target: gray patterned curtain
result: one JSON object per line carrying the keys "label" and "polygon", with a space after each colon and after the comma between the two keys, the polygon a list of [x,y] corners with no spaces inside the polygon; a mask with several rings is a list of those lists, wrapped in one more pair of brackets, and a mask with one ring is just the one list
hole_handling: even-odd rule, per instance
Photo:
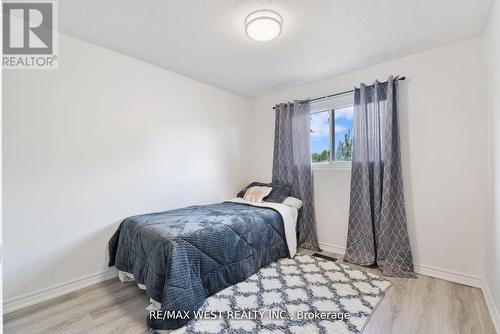
{"label": "gray patterned curtain", "polygon": [[293,103],[283,103],[276,106],[275,134],[272,179],[273,182],[290,184],[292,187],[292,196],[300,199],[304,202],[299,214],[297,223],[298,245],[302,247],[315,250],[319,249],[318,245],[314,205],[313,190],[313,179],[311,165],[310,130],[309,101],[296,101]]}
{"label": "gray patterned curtain", "polygon": [[414,277],[413,263],[407,229],[400,157],[397,93],[399,77],[392,77],[385,83],[376,82],[373,86],[362,85],[355,92],[353,131],[353,147],[350,204],[347,247],[344,260],[361,265],[368,266],[376,263],[386,276]]}

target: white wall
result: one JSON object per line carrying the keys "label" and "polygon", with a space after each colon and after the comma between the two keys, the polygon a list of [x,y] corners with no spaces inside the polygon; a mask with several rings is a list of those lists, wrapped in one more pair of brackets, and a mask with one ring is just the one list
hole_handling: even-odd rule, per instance
{"label": "white wall", "polygon": [[243,178],[250,100],[78,40],[60,34],[59,47],[59,69],[51,71],[33,70],[5,71],[3,84],[4,214],[4,296],[8,300],[20,295],[101,271],[106,267],[105,258],[107,241],[121,220],[127,216],[195,204],[216,202],[234,196],[247,180]]}
{"label": "white wall", "polygon": [[[480,284],[483,271],[485,202],[485,112],[483,40],[478,38],[424,52],[258,98],[253,101],[254,125],[254,139],[258,140],[253,156],[253,178],[257,180],[269,180],[271,175],[274,123],[273,104],[289,100],[320,96],[350,89],[361,82],[372,83],[375,79],[386,80],[390,74],[404,74],[408,79],[401,83],[400,100],[402,155],[405,191],[410,239],[415,262],[421,272],[437,269],[463,275],[474,284]],[[314,170],[319,241],[338,250],[346,247],[350,170],[322,170]]]}
{"label": "white wall", "polygon": [[488,190],[485,255],[485,279],[486,285],[485,294],[497,331],[500,332],[500,216],[500,3],[497,1],[494,5],[491,15],[485,39],[486,41],[488,104],[487,108],[488,112],[488,117],[487,121],[488,127],[488,151],[487,153],[488,161],[487,178]]}

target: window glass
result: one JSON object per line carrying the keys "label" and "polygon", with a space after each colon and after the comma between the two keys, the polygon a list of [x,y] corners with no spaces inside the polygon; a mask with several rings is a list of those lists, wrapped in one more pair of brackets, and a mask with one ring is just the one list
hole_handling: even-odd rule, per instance
{"label": "window glass", "polygon": [[311,113],[310,126],[310,134],[312,158],[312,162],[324,162],[330,160],[330,112],[328,111],[319,112]]}
{"label": "window glass", "polygon": [[352,130],[353,110],[353,106],[345,108],[339,109],[334,110],[334,127],[335,139],[334,137],[335,152],[333,160],[340,161],[352,161]]}

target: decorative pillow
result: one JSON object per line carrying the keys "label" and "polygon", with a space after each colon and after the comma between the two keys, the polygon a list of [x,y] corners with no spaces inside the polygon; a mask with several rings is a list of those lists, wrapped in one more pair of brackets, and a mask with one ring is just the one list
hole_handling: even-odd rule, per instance
{"label": "decorative pillow", "polygon": [[298,209],[299,209],[302,207],[303,203],[303,201],[294,197],[287,197],[283,203],[289,206],[294,207]]}
{"label": "decorative pillow", "polygon": [[246,191],[244,196],[243,199],[248,201],[257,202],[259,203],[263,201],[264,197],[268,196],[271,193],[272,189],[271,187],[257,186],[252,186]]}
{"label": "decorative pillow", "polygon": [[264,201],[268,202],[281,203],[290,195],[292,189],[290,185],[286,184],[272,183],[268,186],[272,186],[272,192],[265,199],[264,197]]}
{"label": "decorative pillow", "polygon": [[237,197],[242,198],[244,197],[247,190],[251,187],[256,186],[267,187],[271,187],[272,189],[271,193],[263,200],[267,202],[282,203],[291,192],[291,186],[286,184],[272,183],[252,182],[246,187],[240,191],[237,195]]}
{"label": "decorative pillow", "polygon": [[255,186],[259,186],[266,187],[271,185],[268,183],[257,182],[253,182],[251,183],[243,189],[236,195],[238,196],[236,197],[243,198],[247,190],[251,187]]}

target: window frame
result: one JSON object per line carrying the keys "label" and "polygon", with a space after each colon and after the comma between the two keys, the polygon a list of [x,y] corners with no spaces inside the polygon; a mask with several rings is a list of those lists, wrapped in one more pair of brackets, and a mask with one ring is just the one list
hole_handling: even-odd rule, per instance
{"label": "window frame", "polygon": [[310,103],[310,114],[312,114],[329,111],[329,153],[330,151],[329,161],[319,162],[312,162],[311,158],[311,165],[313,169],[350,169],[352,165],[352,161],[334,160],[335,140],[335,130],[334,126],[335,118],[335,110],[342,109],[350,107],[354,108],[354,91],[341,95],[324,99],[325,100],[314,101]]}

